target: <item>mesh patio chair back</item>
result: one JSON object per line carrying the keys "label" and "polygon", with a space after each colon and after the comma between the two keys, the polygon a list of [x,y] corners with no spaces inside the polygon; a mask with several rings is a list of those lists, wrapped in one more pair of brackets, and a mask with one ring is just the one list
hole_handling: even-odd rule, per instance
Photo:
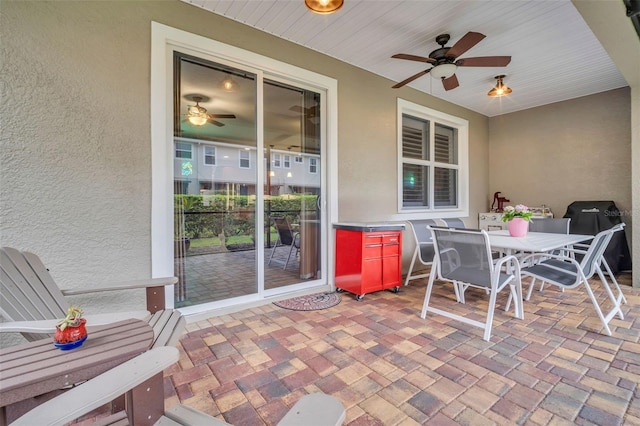
{"label": "mesh patio chair back", "polygon": [[439,219],[443,222],[444,222],[446,227],[453,228],[463,229],[467,228],[466,224],[461,219],[457,218],[442,218],[444,219]]}
{"label": "mesh patio chair back", "polygon": [[492,270],[491,253],[484,234],[477,232],[459,232],[458,230],[433,228],[435,237],[437,241],[436,248],[440,262],[439,275],[441,279],[464,282],[482,287],[491,287],[491,276]]}
{"label": "mesh patio chair back", "polygon": [[424,266],[428,266],[432,265],[435,251],[432,239],[432,233],[428,226],[436,226],[435,220],[429,219],[408,220],[415,238],[416,245],[404,285],[407,285],[410,280],[413,280],[428,277],[430,273],[425,273],[416,275],[412,275],[417,260]]}
{"label": "mesh patio chair back", "polygon": [[[515,303],[515,314],[517,318],[523,319],[522,292],[519,265],[516,256],[505,256],[493,262],[488,235],[484,230],[455,229],[439,227],[428,227],[432,231],[435,250],[434,266],[428,282],[421,314],[421,318],[425,319],[428,312],[433,312],[484,330],[483,339],[488,341],[490,339],[497,294],[503,289],[508,286]],[[455,308],[448,310],[443,307],[437,307],[429,306],[436,276],[441,280],[452,282],[457,302],[464,303],[463,293],[469,286],[484,289],[489,296],[485,322],[482,322],[459,314],[459,309]],[[502,272],[503,267],[510,272]]]}
{"label": "mesh patio chair back", "polygon": [[296,243],[294,236],[294,232],[292,230],[289,222],[286,217],[282,216],[280,217],[273,217],[273,220],[278,233],[280,245],[285,245],[289,246]]}
{"label": "mesh patio chair back", "polygon": [[286,260],[282,269],[286,269],[293,253],[294,249],[296,250],[296,255],[300,249],[300,233],[293,231],[287,218],[283,216],[272,217],[278,233],[278,238],[273,248],[267,265],[270,265],[275,253],[276,249],[281,246],[289,246],[290,248]]}
{"label": "mesh patio chair back", "polygon": [[538,219],[533,218],[529,225],[529,231],[532,232],[557,233],[558,234],[569,234],[570,218],[560,218]]}

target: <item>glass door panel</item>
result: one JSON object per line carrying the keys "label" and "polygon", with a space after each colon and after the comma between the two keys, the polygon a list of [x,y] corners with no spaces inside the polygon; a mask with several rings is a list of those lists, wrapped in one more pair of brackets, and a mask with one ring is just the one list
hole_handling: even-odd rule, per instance
{"label": "glass door panel", "polygon": [[265,274],[265,289],[271,289],[321,278],[321,244],[320,203],[322,180],[320,165],[321,156],[320,119],[321,95],[315,92],[281,82],[264,79],[264,150]]}
{"label": "glass door panel", "polygon": [[257,97],[257,78],[255,74],[177,52],[174,55],[174,170],[174,207],[175,271],[179,281],[175,288],[175,306],[179,308],[258,293],[256,241],[257,135],[256,119]]}

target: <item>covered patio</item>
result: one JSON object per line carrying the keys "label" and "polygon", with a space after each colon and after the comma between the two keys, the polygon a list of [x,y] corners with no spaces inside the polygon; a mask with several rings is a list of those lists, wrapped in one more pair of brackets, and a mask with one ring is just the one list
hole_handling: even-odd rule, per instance
{"label": "covered patio", "polygon": [[[330,309],[307,312],[286,310],[271,304],[191,324],[180,343],[181,361],[165,373],[166,408],[183,403],[235,424],[274,425],[300,397],[307,393],[320,392],[336,396],[347,408],[347,425],[484,424],[583,424],[616,425],[640,423],[639,370],[640,335],[638,319],[640,312],[640,290],[629,287],[631,274],[621,274],[618,279],[629,302],[622,307],[626,319],[612,321],[613,337],[601,334],[601,326],[584,291],[571,289],[563,293],[552,288],[534,294],[529,302],[525,302],[525,320],[519,320],[502,310],[506,301],[506,293],[499,296],[491,342],[483,342],[480,330],[432,314],[422,321],[419,316],[427,279],[405,287],[397,294],[387,291],[370,294],[360,303],[344,292],[340,304]],[[461,314],[477,318],[475,305],[487,302],[483,292],[469,292],[466,305],[457,304]],[[455,300],[450,286],[444,285],[435,290],[434,303]],[[602,287],[594,281],[597,298],[604,297]]]}

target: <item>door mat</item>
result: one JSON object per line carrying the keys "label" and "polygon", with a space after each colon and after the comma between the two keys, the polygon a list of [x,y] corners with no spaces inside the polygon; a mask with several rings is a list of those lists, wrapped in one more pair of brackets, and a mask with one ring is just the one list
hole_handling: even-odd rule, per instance
{"label": "door mat", "polygon": [[309,311],[326,309],[335,306],[341,302],[341,297],[338,293],[332,292],[334,293],[320,293],[302,296],[275,302],[272,303],[275,305],[285,309],[300,311]]}

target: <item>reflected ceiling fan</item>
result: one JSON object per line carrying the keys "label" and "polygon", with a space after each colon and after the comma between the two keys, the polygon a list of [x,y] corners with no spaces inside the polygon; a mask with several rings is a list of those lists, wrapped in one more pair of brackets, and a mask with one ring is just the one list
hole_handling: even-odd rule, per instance
{"label": "reflected ceiling fan", "polygon": [[188,121],[192,124],[197,126],[201,126],[207,123],[210,123],[220,127],[224,126],[225,124],[215,119],[234,119],[237,117],[233,114],[209,114],[205,108],[198,104],[204,100],[204,96],[190,96],[189,99],[197,103],[196,104],[188,107],[186,116]]}
{"label": "reflected ceiling fan", "polygon": [[431,52],[428,57],[425,57],[399,53],[392,56],[392,58],[408,60],[428,63],[433,65],[432,67],[416,74],[394,85],[393,88],[399,88],[415,80],[420,77],[429,73],[435,78],[441,79],[445,90],[452,90],[459,86],[459,83],[455,73],[458,67],[504,67],[510,63],[511,56],[494,56],[463,58],[458,58],[463,54],[473,47],[487,36],[476,32],[469,32],[450,48],[445,46],[448,42],[450,38],[449,34],[438,35],[435,40],[441,47]]}

